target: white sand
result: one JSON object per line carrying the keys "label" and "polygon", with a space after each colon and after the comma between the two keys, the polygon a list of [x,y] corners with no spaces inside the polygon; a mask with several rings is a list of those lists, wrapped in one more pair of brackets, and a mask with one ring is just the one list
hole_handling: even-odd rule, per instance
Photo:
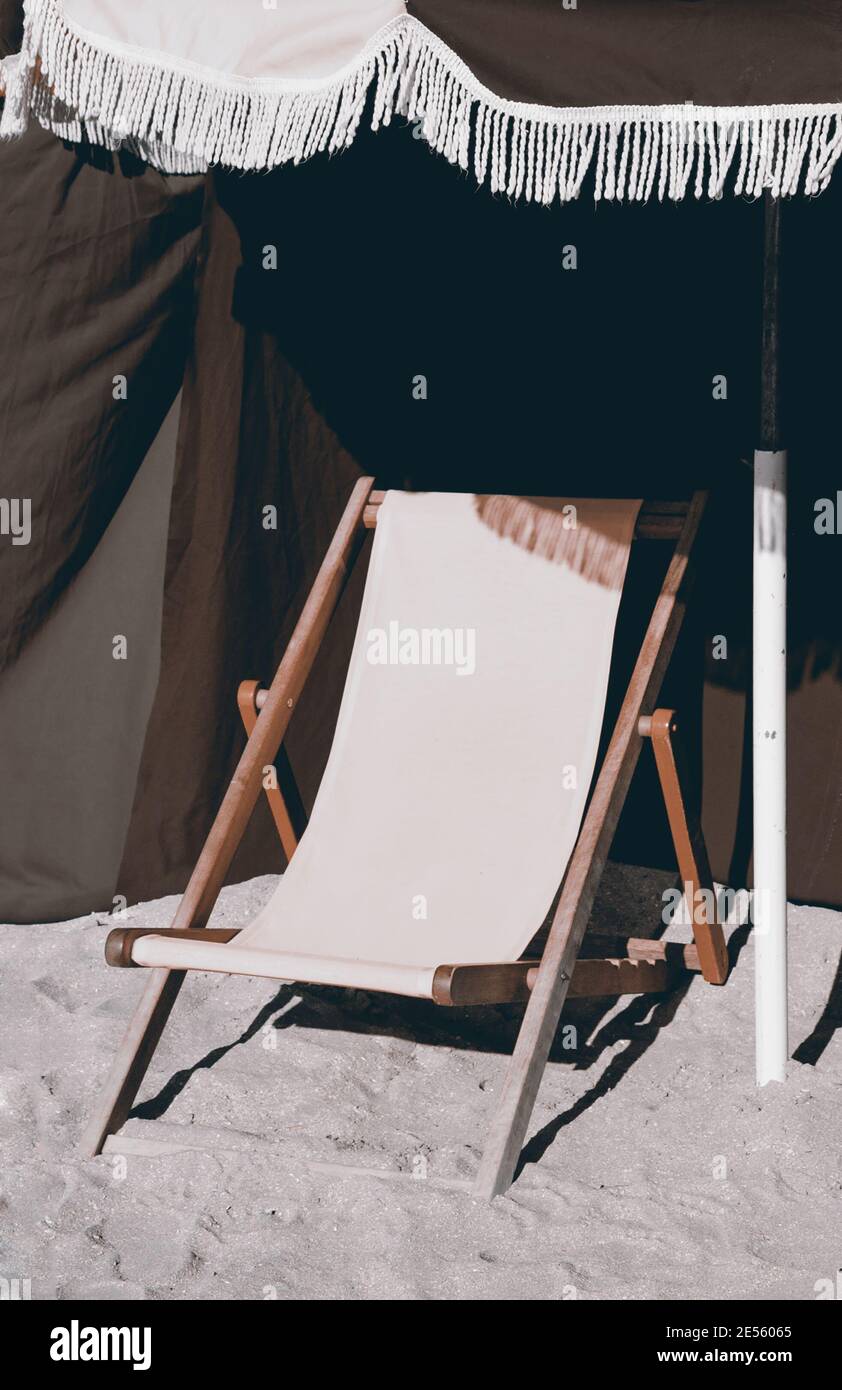
{"label": "white sand", "polygon": [[[517,1010],[450,1012],[423,1003],[223,976],[192,975],[183,990],[141,1093],[141,1121],[130,1121],[127,1132],[148,1135],[150,1116],[172,1125],[233,1129],[225,1151],[81,1161],[74,1150],[144,977],[142,972],[109,970],[101,957],[107,924],[92,917],[60,925],[0,928],[0,1135],[3,1143],[0,1274],[32,1279],[32,1298],[277,1299],[816,1298],[816,1281],[833,1279],[842,1261],[842,1029],[823,1024],[816,1065],[792,1061],[787,1085],[755,1089],[753,1071],[753,948],[749,940],[725,989],[708,987],[698,978],[678,996],[572,1005],[564,1019],[579,1026],[579,1050],[562,1051],[547,1071],[531,1126],[530,1161],[509,1194],[489,1207],[431,1182],[329,1174],[309,1168],[310,1159],[408,1173],[424,1167],[431,1178],[473,1175],[515,1030]],[[842,950],[842,914],[816,908],[790,908],[792,1050],[808,1040],[826,1007]],[[603,931],[634,921],[636,935],[650,934],[664,877],[610,865],[597,919]],[[213,924],[243,924],[270,893],[268,877],[225,891]],[[173,899],[130,910],[125,925],[167,924]]]}

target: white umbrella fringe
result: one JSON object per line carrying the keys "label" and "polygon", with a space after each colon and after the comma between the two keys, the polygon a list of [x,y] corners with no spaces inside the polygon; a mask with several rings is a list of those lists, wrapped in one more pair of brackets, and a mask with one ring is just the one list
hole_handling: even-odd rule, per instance
{"label": "white umbrella fringe", "polygon": [[379,29],[351,62],[327,79],[247,78],[207,69],[165,53],[138,51],[73,28],[56,0],[27,0],[22,52],[0,64],[6,95],[0,135],[15,136],[25,129],[30,116],[62,138],[132,151],[167,173],[198,173],[213,165],[258,172],[348,147],[356,137],[369,91],[373,90],[371,124],[376,130],[398,115],[417,123],[432,148],[497,193],[545,204],[577,198],[591,170],[595,200],[719,198],[729,185],[735,195],[820,193],[842,152],[842,103],[715,107],[694,105],[553,107],[504,100],[485,87],[452,49],[413,16],[399,16]]}

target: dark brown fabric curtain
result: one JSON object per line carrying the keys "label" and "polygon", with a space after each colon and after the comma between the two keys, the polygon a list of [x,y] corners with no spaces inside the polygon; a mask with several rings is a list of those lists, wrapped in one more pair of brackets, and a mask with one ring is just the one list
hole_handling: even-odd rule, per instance
{"label": "dark brown fabric curtain", "polygon": [[[403,130],[361,140],[345,157],[253,179],[220,176],[210,215],[210,259],[204,268],[194,356],[187,384],[173,517],[162,682],[147,744],[120,886],[130,897],[182,887],[243,741],[235,712],[236,683],[245,676],[269,679],[354,477],[368,471],[385,484],[541,492],[640,491],[662,495],[710,482],[718,491],[696,611],[664,693],[682,708],[690,735],[700,724],[705,659],[704,777],[706,824],[718,876],[744,883],[750,855],[750,763],[744,735],[750,662],[751,488],[759,330],[760,208],[747,203],[624,210],[581,203],[549,212],[484,198]],[[793,445],[791,783],[790,882],[794,896],[842,902],[840,623],[833,602],[839,563],[833,540],[813,531],[813,499],[833,490],[834,394],[826,334],[842,304],[842,284],[833,250],[842,201],[835,187],[822,201],[787,208],[787,333],[788,415]],[[294,721],[289,742],[293,767],[309,806],[326,758],[359,591],[351,592]],[[622,858],[669,865],[669,847],[652,769],[645,757],[614,850]],[[625,600],[611,699],[615,710],[658,573],[658,557],[640,555]],[[278,869],[282,857],[263,807],[231,877]],[[574,243],[580,258],[575,275],[560,270],[561,247]],[[262,531],[261,507],[278,505],[279,532]],[[411,379],[421,371],[428,379],[428,400],[412,400]],[[713,401],[711,382],[718,371],[728,378],[728,400]],[[710,655],[713,635],[727,638],[727,660]],[[262,268],[267,244],[278,249],[278,270]]]}
{"label": "dark brown fabric curtain", "polygon": [[[312,402],[302,377],[282,355],[273,334],[238,323],[233,311],[240,248],[233,225],[211,196],[208,201],[205,229],[209,251],[199,273],[194,345],[185,382],[173,496],[163,620],[161,678],[147,736],[118,891],[133,900],[180,890],[199,852],[245,741],[235,699],[242,678],[270,679],[359,470]],[[301,791],[310,801],[326,755],[353,628],[353,591],[336,617],[331,643],[318,666],[287,741]],[[261,802],[231,870],[232,881],[281,869],[283,860],[271,820]]]}
{"label": "dark brown fabric curtain", "polygon": [[[90,149],[71,149],[34,126],[22,140],[0,144],[0,325],[0,497],[30,512],[29,538],[0,534],[0,921],[32,921],[68,917],[111,905],[159,663],[161,593],[172,474],[173,404],[179,392],[191,337],[194,280],[204,191],[202,179],[169,179],[133,161]],[[19,5],[0,7],[0,37],[5,53],[19,44]],[[114,638],[126,638],[126,660],[114,660]]]}
{"label": "dark brown fabric curtain", "polygon": [[[3,213],[0,223],[2,265],[3,367],[0,378],[4,494],[32,500],[33,543],[0,549],[0,586],[9,605],[0,637],[0,668],[11,662],[94,551],[143,460],[180,385],[189,341],[193,269],[202,196],[201,181],[172,180],[140,165],[93,150],[73,151],[37,129],[2,147]],[[115,394],[114,378],[125,377],[125,400]]]}
{"label": "dark brown fabric curtain", "polygon": [[[6,214],[0,222],[4,332],[0,341],[0,441],[5,495],[33,497],[33,545],[0,544],[5,751],[13,788],[0,815],[0,920],[44,920],[182,889],[244,741],[235,702],[241,678],[270,679],[354,478],[368,471],[383,484],[543,493],[632,492],[666,496],[708,483],[718,492],[695,614],[665,692],[698,728],[704,701],[704,810],[716,875],[739,886],[750,868],[750,769],[744,734],[750,646],[750,456],[756,437],[761,208],[744,200],[630,208],[588,201],[548,210],[490,198],[399,125],[359,140],[346,154],[261,176],[178,180],[31,132],[27,144],[0,149]],[[814,533],[814,500],[838,489],[838,368],[833,344],[842,307],[842,185],[838,179],[820,199],[788,203],[784,213],[786,430],[791,449],[790,891],[796,897],[842,905],[842,707],[839,539]],[[158,606],[160,643],[149,624],[133,665],[105,659],[96,681],[64,693],[34,734],[31,691],[67,684],[61,642],[46,639],[95,563],[113,576],[144,546],[142,523],[128,527],[130,553],[106,549],[113,522],[147,467],[151,446],[183,382],[171,507],[161,509],[162,466],[151,508],[159,547],[168,528],[165,576],[147,567],[145,602]],[[580,78],[547,60],[546,25],[589,24],[589,7],[501,4],[452,3],[412,5],[499,92],[539,100],[606,100],[597,93],[564,96],[560,83]],[[364,572],[359,568],[292,725],[288,752],[306,806],[311,804],[328,750]],[[81,712],[97,727],[161,661],[142,748],[115,763],[79,758]],[[619,858],[669,865],[669,848],[649,760],[644,758],[614,851]],[[658,557],[639,557],[630,578],[611,693],[613,709],[640,635],[640,616],[658,578]],[[283,866],[274,831],[262,804],[229,876],[234,881]],[[120,872],[77,855],[124,806],[127,825]],[[701,29],[722,4],[654,0],[642,10],[694,16]],[[769,6],[789,22],[796,11],[834,38],[835,6]],[[45,652],[22,694],[10,686],[40,639]],[[103,622],[101,587],[74,620],[90,630]],[[717,100],[715,92],[676,91],[627,100]],[[592,42],[612,49],[625,6],[611,22]],[[128,400],[112,400],[113,374],[129,376]],[[713,660],[712,636],[726,637],[727,660]],[[413,399],[412,379],[427,377],[427,400]],[[713,399],[713,375],[727,378],[727,398]],[[45,739],[45,757],[27,756],[30,738]],[[70,769],[56,805],[54,768]],[[265,247],[277,247],[277,270],[264,269]],[[576,271],[563,268],[564,248],[576,247]]]}

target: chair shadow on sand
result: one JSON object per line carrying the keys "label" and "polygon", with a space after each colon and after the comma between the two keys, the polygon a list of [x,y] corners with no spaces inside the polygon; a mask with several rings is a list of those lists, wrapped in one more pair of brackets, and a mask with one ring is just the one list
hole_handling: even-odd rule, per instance
{"label": "chair shadow on sand", "polygon": [[815,1067],[831,1041],[835,1032],[842,1027],[842,957],[841,955],[825,1007],[812,1032],[796,1049],[792,1059],[802,1064]]}
{"label": "chair shadow on sand", "polygon": [[[507,1005],[478,1009],[442,1009],[430,1001],[314,986],[285,985],[262,1007],[241,1035],[210,1050],[190,1066],[173,1073],[154,1096],[135,1105],[130,1118],[160,1120],[198,1072],[211,1069],[236,1048],[249,1042],[280,1012],[271,1027],[280,1032],[291,1027],[384,1037],[429,1046],[443,1046],[488,1055],[509,1055],[516,1039],[524,1006]],[[625,1009],[600,1027],[620,996],[572,1001],[564,1011],[548,1063],[573,1065],[574,1070],[587,1070],[596,1064],[606,1048],[626,1040],[630,1044],[571,1111],[554,1122],[554,1133],[613,1087],[654,1041],[663,1026],[673,1018],[689,986],[689,981],[668,995],[635,996]],[[564,1046],[564,1028],[572,1024],[592,1041],[572,1052]],[[295,1008],[286,1009],[297,997],[300,1001]]]}
{"label": "chair shadow on sand", "polygon": [[[256,1037],[274,1017],[273,1029],[281,1031],[294,1027],[386,1037],[429,1046],[447,1046],[482,1054],[509,1055],[515,1043],[524,1006],[508,1005],[475,1009],[443,1009],[430,1001],[321,986],[284,985],[260,1009],[244,1032],[229,1042],[212,1049],[191,1066],[174,1072],[155,1095],[133,1107],[130,1118],[160,1120],[198,1072],[215,1067],[227,1054]],[[612,1012],[620,996],[572,1000],[565,1007],[549,1056],[549,1066],[568,1065],[575,1071],[587,1071],[597,1065],[607,1049],[627,1043],[583,1095],[529,1139],[521,1154],[515,1178],[529,1165],[539,1162],[563,1129],[617,1087],[676,1015],[694,978],[690,976],[667,994],[634,995],[618,1015]],[[842,961],[830,1000],[813,1036],[823,1038],[822,1051],[837,1024],[832,1024],[825,1039],[823,1019],[838,1016],[831,1012],[831,1002],[842,989]],[[728,944],[732,971],[751,930],[743,925],[733,931]],[[565,1028],[572,1024],[580,1037],[591,1039],[572,1051],[565,1046]]]}

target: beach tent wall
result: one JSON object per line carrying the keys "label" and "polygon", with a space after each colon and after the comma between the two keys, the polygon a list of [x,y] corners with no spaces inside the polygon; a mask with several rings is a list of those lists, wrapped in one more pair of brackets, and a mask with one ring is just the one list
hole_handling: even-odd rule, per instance
{"label": "beach tent wall", "polygon": [[[0,535],[0,760],[3,788],[0,822],[0,920],[39,920],[85,912],[111,902],[131,811],[136,776],[159,668],[163,578],[181,384],[190,341],[193,281],[203,194],[202,178],[174,181],[133,161],[103,168],[94,150],[79,154],[36,127],[0,149],[3,212],[0,218],[0,477],[0,496],[30,511],[29,536]],[[126,661],[113,660],[114,641],[127,641]]]}
{"label": "beach tent wall", "polygon": [[[24,762],[4,834],[1,918],[36,920],[109,905],[110,893],[145,899],[182,888],[242,742],[233,709],[238,680],[271,672],[354,477],[366,470],[383,482],[527,491],[606,490],[649,490],[654,479],[691,486],[716,462],[728,487],[704,594],[706,633],[729,636],[729,660],[708,663],[705,758],[706,824],[718,877],[739,883],[749,868],[741,707],[747,678],[750,474],[735,461],[754,443],[758,207],[744,201],[657,203],[630,210],[589,199],[549,209],[477,195],[473,171],[454,172],[400,121],[370,136],[371,95],[355,143],[344,154],[253,179],[166,176],[94,145],[80,155],[32,128],[28,180],[19,178],[21,143],[0,149],[4,178],[17,167],[14,216],[1,225],[8,289],[28,267],[26,312],[39,305],[39,340],[3,335],[1,450],[37,485],[40,551],[3,544],[5,630],[16,639],[3,680],[9,686],[40,634],[44,675],[10,698],[4,737],[31,730],[32,689],[43,692],[45,716],[36,734],[53,755]],[[834,584],[836,540],[813,531],[815,498],[835,495],[833,363],[817,321],[839,321],[839,187],[833,182],[820,199],[789,208],[788,311],[800,352],[787,369],[793,467],[793,535],[790,888],[795,897],[841,903],[839,612],[822,601]],[[77,782],[57,794],[54,770],[82,729],[85,691],[68,685],[57,636],[66,620],[61,596],[103,548],[113,512],[136,504],[130,486],[182,380],[186,360],[163,607],[150,575],[147,598],[163,629],[161,674],[152,710],[123,731],[126,755],[115,768],[110,746],[77,760]],[[347,594],[334,641],[293,725],[289,747],[305,800],[311,799],[327,749],[358,593]],[[110,361],[67,370],[57,321],[68,338],[81,321],[135,351],[128,402],[112,401]],[[421,15],[450,42],[474,43],[469,60],[485,83],[504,84],[529,71],[526,60],[463,22],[464,38],[443,29],[470,6]],[[71,821],[112,822],[132,803],[121,869],[73,865]],[[71,255],[102,223],[97,198],[125,231],[124,269],[108,261],[84,268]],[[279,868],[272,828],[258,817],[231,875],[236,879]],[[654,805],[644,770],[617,852],[628,859],[648,850],[635,832]],[[54,245],[36,262],[19,229],[47,207]],[[99,698],[116,708],[127,668],[108,659]],[[147,677],[159,660],[155,621],[135,654]],[[690,645],[674,676],[685,706],[696,682]],[[85,219],[69,220],[73,189],[91,188]],[[710,380],[725,362],[729,398],[713,404]],[[580,256],[576,273],[561,273],[561,249],[572,243]],[[431,384],[427,401],[413,400],[410,382],[421,371]],[[115,304],[132,316],[114,332],[105,311]],[[263,270],[266,242],[279,246],[278,271]],[[265,504],[278,506],[278,531],[262,529]],[[532,100],[555,100],[537,78]],[[500,85],[503,95],[523,99],[526,88]]]}

